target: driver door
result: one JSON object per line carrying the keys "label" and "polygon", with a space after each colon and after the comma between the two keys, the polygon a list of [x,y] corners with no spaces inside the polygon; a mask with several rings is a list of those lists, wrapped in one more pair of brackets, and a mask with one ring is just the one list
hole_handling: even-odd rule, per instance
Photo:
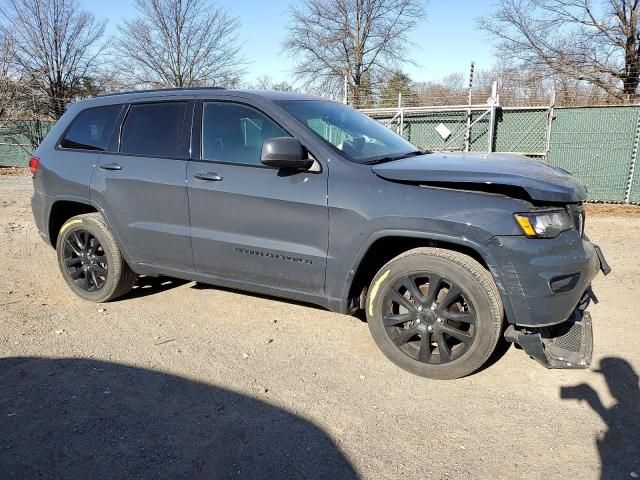
{"label": "driver door", "polygon": [[318,172],[288,172],[260,164],[260,156],[263,140],[290,135],[283,128],[265,114],[250,106],[239,103],[217,101],[200,104],[202,122],[196,122],[194,138],[201,138],[198,159],[189,162],[187,183],[190,209],[192,243],[195,268],[200,272],[236,281],[319,295],[323,294],[328,241],[327,170]]}

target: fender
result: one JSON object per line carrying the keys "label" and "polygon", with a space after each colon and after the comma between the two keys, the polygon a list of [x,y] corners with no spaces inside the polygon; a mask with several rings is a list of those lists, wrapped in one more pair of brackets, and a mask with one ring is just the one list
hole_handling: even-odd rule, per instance
{"label": "fender", "polygon": [[364,257],[370,248],[376,241],[386,237],[402,237],[420,239],[427,241],[444,242],[457,245],[468,248],[476,252],[483,260],[489,269],[499,290],[507,318],[515,318],[513,308],[511,302],[503,285],[502,278],[496,266],[495,261],[485,245],[469,238],[452,236],[439,233],[413,230],[395,229],[382,229],[374,232],[365,240],[356,255],[344,283],[340,300],[340,304],[339,311],[344,312],[348,311],[348,296],[354,278]]}

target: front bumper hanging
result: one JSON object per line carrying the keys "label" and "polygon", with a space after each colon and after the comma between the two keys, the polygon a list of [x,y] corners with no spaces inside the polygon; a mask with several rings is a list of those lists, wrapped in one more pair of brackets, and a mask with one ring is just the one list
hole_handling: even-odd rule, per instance
{"label": "front bumper hanging", "polygon": [[[593,333],[591,316],[586,310],[591,301],[599,303],[590,285],[582,296],[578,304],[569,318],[564,322],[552,326],[533,329],[529,328],[521,328],[511,325],[507,328],[504,335],[508,341],[516,343],[522,347],[525,352],[547,368],[578,369],[586,369],[591,365],[593,350]],[[599,263],[599,269],[604,275],[608,275],[611,270],[599,246],[593,246]]]}
{"label": "front bumper hanging", "polygon": [[576,309],[572,317],[565,322],[551,327],[541,328],[531,332],[518,330],[512,325],[508,327],[505,336],[507,340],[519,344],[525,352],[547,368],[578,369],[588,368],[591,364],[593,349],[593,336],[591,315],[587,312]]}

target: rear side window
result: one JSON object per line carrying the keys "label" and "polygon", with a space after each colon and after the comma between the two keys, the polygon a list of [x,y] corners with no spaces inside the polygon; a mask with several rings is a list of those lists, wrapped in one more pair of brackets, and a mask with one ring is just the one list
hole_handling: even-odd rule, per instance
{"label": "rear side window", "polygon": [[118,116],[123,105],[109,105],[111,106],[98,107],[87,109],[81,112],[73,121],[60,144],[60,148],[100,151],[106,150]]}
{"label": "rear side window", "polygon": [[186,107],[186,102],[164,102],[166,103],[136,104],[131,106],[124,123],[122,131],[120,152],[125,154],[166,157],[184,157],[186,153],[182,147],[182,132]]}

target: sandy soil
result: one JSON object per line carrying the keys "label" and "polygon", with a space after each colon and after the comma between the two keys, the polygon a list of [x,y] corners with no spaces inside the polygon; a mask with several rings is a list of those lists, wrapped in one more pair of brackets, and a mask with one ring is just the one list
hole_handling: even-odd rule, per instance
{"label": "sandy soil", "polygon": [[300,304],[170,279],[141,279],[133,293],[122,300],[99,306],[74,297],[61,280],[53,250],[38,238],[28,204],[31,188],[29,176],[0,177],[0,478],[479,478],[636,478],[640,473],[640,396],[637,376],[640,369],[638,314],[640,310],[640,219],[593,214],[588,217],[587,232],[603,249],[614,271],[606,278],[600,275],[593,286],[601,302],[591,308],[595,332],[594,366],[589,370],[547,370],[513,347],[497,363],[467,378],[445,383],[423,379],[401,371],[381,355],[362,321]]}

